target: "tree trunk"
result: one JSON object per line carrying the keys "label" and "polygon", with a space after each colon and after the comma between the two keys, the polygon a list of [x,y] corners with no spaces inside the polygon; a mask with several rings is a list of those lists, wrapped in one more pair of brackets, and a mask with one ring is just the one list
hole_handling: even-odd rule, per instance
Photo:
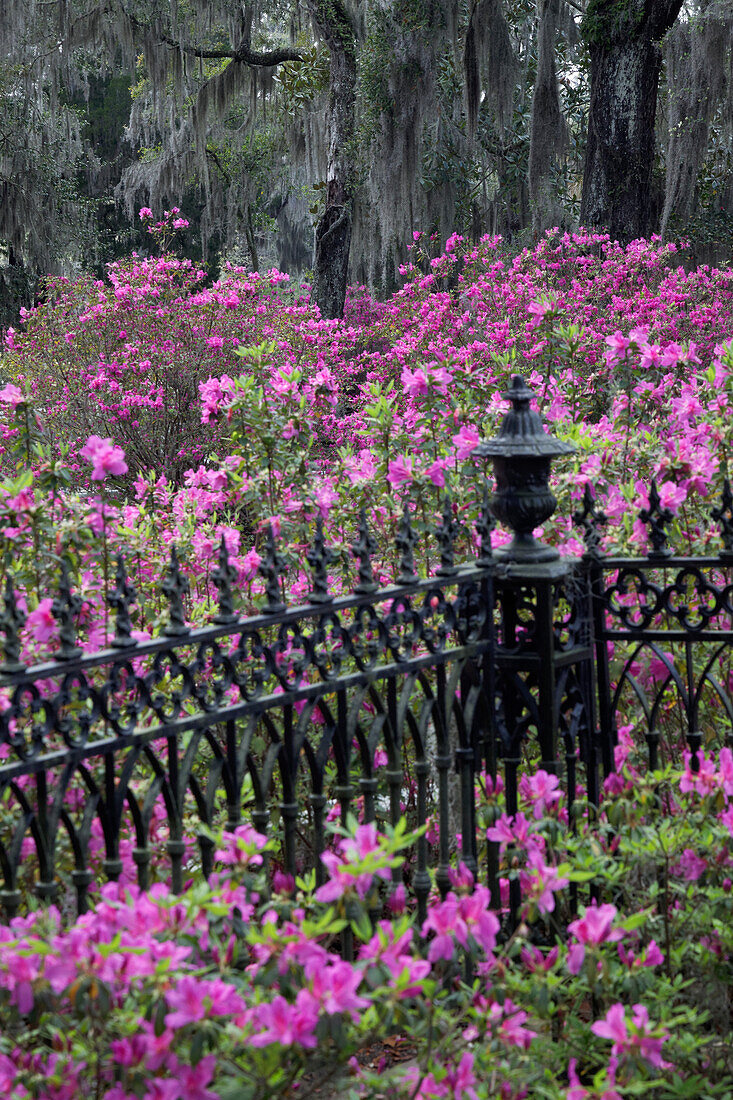
{"label": "tree trunk", "polygon": [[540,12],[537,48],[537,70],[532,102],[528,181],[532,210],[533,234],[538,237],[547,229],[562,224],[564,217],[553,174],[558,156],[567,145],[567,130],[560,104],[555,57],[555,44],[557,24],[560,9],[559,0],[543,0],[539,6]]}
{"label": "tree trunk", "polygon": [[582,226],[607,228],[612,238],[624,243],[649,234],[651,227],[651,175],[654,161],[656,105],[662,56],[659,41],[674,22],[682,6],[682,0],[628,0],[622,5],[616,0],[590,0],[582,31],[589,47],[591,65],[589,122],[580,217]]}
{"label": "tree trunk", "polygon": [[352,226],[352,206],[355,160],[356,47],[354,30],[341,0],[308,0],[316,27],[327,43],[330,53],[330,78],[328,120],[329,145],[325,210],[316,228],[313,296],[324,318],[340,318],[343,314],[346,292],[348,265]]}
{"label": "tree trunk", "polygon": [[678,24],[669,35],[664,45],[668,93],[667,108],[668,135],[664,208],[661,220],[661,234],[666,236],[671,220],[676,232],[689,220],[695,205],[699,171],[709,146],[710,124],[725,93],[731,70],[731,47],[733,43],[733,10],[723,18],[719,18],[712,0],[702,0],[697,21]]}

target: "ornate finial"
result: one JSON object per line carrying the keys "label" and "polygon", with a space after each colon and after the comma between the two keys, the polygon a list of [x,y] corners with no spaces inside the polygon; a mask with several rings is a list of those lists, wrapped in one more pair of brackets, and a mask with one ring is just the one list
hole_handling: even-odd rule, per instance
{"label": "ornate finial", "polygon": [[583,538],[587,555],[597,555],[599,551],[599,546],[602,533],[601,529],[607,522],[607,518],[604,512],[597,507],[595,494],[590,482],[586,482],[584,491],[582,507],[578,508],[572,515],[572,520],[574,525],[583,529]]}
{"label": "ornate finial", "polygon": [[333,550],[326,546],[323,534],[323,517],[319,515],[316,521],[316,530],[313,543],[306,554],[306,558],[314,573],[313,588],[309,595],[310,603],[317,604],[329,602],[333,598],[328,591],[328,566],[334,563],[337,556]]}
{"label": "ornate finial", "polygon": [[454,544],[457,526],[453,514],[452,502],[450,496],[445,495],[442,518],[436,529],[436,535],[440,551],[440,565],[437,571],[437,575],[451,575],[457,571],[454,560]]}
{"label": "ornate finial", "polygon": [[649,508],[640,510],[639,515],[641,521],[649,526],[649,538],[653,548],[648,551],[648,557],[654,559],[663,559],[671,556],[672,552],[667,545],[667,535],[664,527],[673,519],[673,514],[669,508],[662,507],[655,479],[653,478],[649,495]]}
{"label": "ornate finial", "polygon": [[4,611],[0,617],[0,628],[5,636],[2,646],[2,651],[5,659],[0,668],[0,673],[13,673],[21,670],[26,667],[20,660],[21,647],[19,632],[26,620],[27,616],[19,606],[10,574],[6,578],[4,601]]}
{"label": "ornate finial", "polygon": [[417,541],[417,537],[412,528],[409,506],[407,501],[404,506],[403,513],[399,523],[398,532],[395,542],[397,549],[401,553],[398,579],[397,584],[411,584],[416,582],[419,578],[415,570],[414,555],[414,547]]}
{"label": "ornate finial", "polygon": [[371,556],[376,551],[377,546],[369,531],[365,510],[361,508],[358,530],[358,537],[351,547],[352,553],[359,560],[358,571],[358,582],[354,589],[354,594],[366,594],[376,591],[378,586],[374,579]]}
{"label": "ornate finial", "polygon": [[479,539],[479,556],[476,563],[479,568],[489,568],[493,562],[491,535],[496,525],[495,520],[489,506],[488,485],[484,483],[483,495],[480,514],[475,526]]}
{"label": "ornate finial", "polygon": [[727,560],[733,559],[733,495],[729,481],[726,477],[721,496],[721,506],[712,508],[711,517],[720,524],[721,531],[724,547],[720,552],[719,556]]}
{"label": "ornate finial", "polygon": [[237,578],[237,571],[230,563],[224,534],[222,534],[218,556],[218,563],[211,571],[212,581],[219,593],[219,610],[214,616],[214,622],[220,624],[228,624],[236,621],[238,617],[234,611],[232,587]]}
{"label": "ornate finial", "polygon": [[519,375],[513,375],[511,387],[503,396],[511,401],[512,409],[503,416],[498,436],[480,443],[473,451],[473,458],[492,458],[496,485],[490,506],[494,516],[511,530],[514,536],[511,543],[496,549],[496,558],[533,565],[558,559],[559,551],[535,539],[533,532],[554,514],[557,502],[549,486],[552,458],[575,453],[575,445],[551,436],[545,431],[540,414],[529,407],[533,394]]}
{"label": "ornate finial", "polygon": [[162,632],[167,635],[174,636],[188,634],[190,629],[185,622],[185,615],[182,598],[190,592],[189,580],[181,574],[174,542],[171,546],[170,563],[168,571],[161,585],[161,591],[168,597],[170,620]]}
{"label": "ornate finial", "polygon": [[267,603],[263,609],[264,613],[275,614],[285,610],[285,605],[282,601],[281,597],[280,578],[284,575],[286,563],[284,558],[277,550],[272,525],[267,524],[267,533],[266,556],[258,568],[258,572],[265,580]]}
{"label": "ornate finial", "polygon": [[131,635],[132,625],[129,612],[130,607],[136,603],[136,589],[129,583],[123,557],[121,553],[116,558],[115,588],[107,596],[107,602],[115,612],[115,635],[110,644],[116,648],[124,648],[136,645],[136,640]]}
{"label": "ornate finial", "polygon": [[59,659],[71,659],[81,654],[82,650],[76,643],[76,619],[81,610],[82,604],[81,598],[76,594],[72,592],[67,562],[62,558],[58,594],[52,602],[51,611],[59,626],[60,649],[58,655]]}

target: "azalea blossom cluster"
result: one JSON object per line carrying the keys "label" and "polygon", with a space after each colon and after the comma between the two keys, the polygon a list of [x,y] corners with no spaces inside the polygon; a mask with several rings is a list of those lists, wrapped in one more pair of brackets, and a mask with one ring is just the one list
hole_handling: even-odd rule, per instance
{"label": "azalea blossom cluster", "polygon": [[[436,559],[434,528],[450,493],[460,556],[477,552],[476,523],[488,471],[474,457],[480,440],[495,433],[507,406],[502,395],[513,372],[523,372],[555,434],[576,444],[577,456],[557,465],[553,484],[561,505],[542,535],[571,555],[583,549],[569,516],[588,481],[609,521],[603,539],[608,548],[644,551],[648,533],[637,512],[648,505],[650,480],[656,478],[662,505],[672,511],[672,536],[679,548],[698,553],[718,545],[719,535],[709,516],[728,470],[733,418],[733,282],[730,271],[676,268],[674,247],[653,240],[621,248],[599,234],[552,235],[511,260],[502,253],[500,239],[487,238],[472,247],[455,236],[435,267],[418,237],[404,287],[383,304],[358,288],[350,293],[344,322],[322,321],[306,292],[276,271],[261,275],[231,268],[210,288],[194,265],[167,255],[112,264],[105,281],[56,282],[43,304],[24,314],[22,330],[6,333],[2,371],[13,380],[2,389],[0,526],[6,558],[16,563],[15,581],[32,612],[54,588],[58,555],[70,550],[80,563],[76,579],[82,596],[81,644],[98,643],[108,621],[102,590],[103,560],[120,551],[135,557],[138,601],[134,628],[148,637],[159,619],[158,588],[174,542],[190,583],[185,612],[193,623],[210,617],[217,595],[210,578],[223,537],[236,572],[238,604],[244,613],[256,609],[262,589],[258,571],[268,526],[278,535],[290,565],[288,591],[296,601],[312,588],[304,557],[318,517],[335,555],[328,582],[337,594],[354,584],[352,545],[360,508],[365,508],[375,542],[376,579],[391,579],[393,541],[406,504],[412,517],[419,571],[427,571]],[[30,658],[53,634],[30,625],[23,634]],[[500,528],[491,536],[498,545],[511,536]],[[457,291],[443,289],[449,275],[457,280]]]}
{"label": "azalea blossom cluster", "polygon": [[[632,1096],[642,1080],[657,1091],[714,1062],[705,1054],[704,1021],[680,996],[674,969],[689,955],[723,986],[733,963],[733,935],[712,916],[725,895],[732,829],[726,815],[713,813],[702,845],[696,813],[713,806],[721,791],[728,806],[730,753],[686,761],[684,769],[667,780],[676,805],[665,834],[667,856],[691,842],[705,862],[705,888],[692,898],[683,866],[673,869],[664,907],[637,896],[643,912],[599,900],[587,901],[574,914],[568,884],[594,882],[602,891],[614,865],[626,884],[639,839],[659,834],[660,798],[644,802],[644,790],[660,792],[660,774],[641,779],[636,792],[651,813],[647,822],[634,799],[614,790],[596,817],[579,817],[576,833],[567,833],[567,805],[555,777],[539,771],[522,783],[519,812],[511,819],[504,814],[502,780],[482,776],[479,812],[498,811],[486,837],[501,848],[503,875],[520,874],[523,919],[506,938],[506,909],[493,907],[488,890],[463,863],[452,868],[447,892],[431,891],[425,923],[418,927],[404,896],[373,924],[366,913],[401,890],[393,882],[416,838],[402,829],[383,833],[370,821],[337,832],[323,862],[329,876],[323,886],[265,870],[278,849],[247,823],[215,837],[215,870],[207,885],[194,879],[178,897],[160,882],[144,892],[132,884],[133,852],[122,848],[123,877],[96,890],[92,909],[70,925],[55,906],[15,919],[0,929],[0,1003],[6,1020],[0,1054],[0,1079],[5,1095],[31,1100],[73,1100],[94,1095],[110,1100],[219,1100],[238,1086],[244,1095],[286,1096],[317,1058],[354,1097],[367,1097],[388,1082],[396,1096],[456,1100],[497,1095],[518,1100],[540,1084],[548,1097],[571,1100]],[[417,1040],[427,1037],[426,1026],[435,1032],[412,1064],[373,1069],[357,1056],[361,1047],[394,1029]],[[521,850],[537,853],[544,889],[523,873]],[[699,909],[699,923],[709,925],[706,944],[688,940],[690,922]],[[676,952],[674,965],[656,942],[668,921],[667,940]],[[355,951],[343,956],[344,929],[355,938]],[[87,1020],[95,1020],[95,1041],[87,1032]],[[460,980],[468,961],[474,977]],[[696,1032],[686,1043],[683,1024]],[[585,873],[589,857],[597,871]]]}
{"label": "azalea blossom cluster", "polygon": [[[733,278],[729,272],[677,268],[674,247],[654,240],[620,248],[601,234],[554,234],[512,259],[494,238],[470,245],[454,234],[438,256],[418,233],[402,289],[383,304],[356,288],[342,322],[322,320],[306,291],[277,271],[261,275],[231,268],[211,287],[188,261],[134,257],[109,269],[107,280],[54,283],[46,300],[5,335],[0,396],[0,539],[26,622],[19,628],[22,661],[40,663],[59,645],[54,603],[61,560],[69,565],[80,604],[75,625],[85,653],[108,646],[113,631],[107,601],[117,553],[124,555],[135,592],[132,637],[148,640],[167,622],[159,588],[174,546],[183,564],[187,622],[209,622],[217,607],[216,573],[225,550],[239,612],[260,607],[268,529],[287,558],[287,597],[297,601],[313,587],[306,550],[318,519],[332,548],[328,585],[333,593],[350,590],[355,578],[352,545],[361,508],[370,522],[376,580],[393,576],[393,540],[406,507],[412,519],[418,570],[427,575],[438,560],[433,531],[450,492],[458,555],[477,553],[476,524],[487,472],[474,456],[481,439],[495,433],[507,406],[503,394],[514,371],[524,374],[555,434],[576,444],[577,455],[554,473],[561,506],[542,534],[571,555],[582,549],[568,517],[588,481],[609,519],[604,547],[644,551],[648,535],[637,509],[648,506],[652,476],[680,547],[698,553],[720,544],[709,514],[727,472],[733,426]],[[467,867],[454,867],[443,892],[432,888],[424,921],[414,918],[403,847],[366,820],[333,839],[323,856],[323,882],[283,875],[265,841],[248,825],[216,836],[214,878],[203,884],[190,839],[182,863],[192,882],[179,898],[158,883],[145,895],[137,891],[134,832],[122,832],[118,884],[92,888],[93,911],[70,925],[62,909],[22,916],[0,932],[0,992],[9,1022],[0,1041],[0,1083],[9,1097],[58,1100],[94,1095],[109,1100],[212,1100],[230,1094],[286,1096],[321,1050],[338,1065],[354,1098],[378,1087],[356,1053],[387,1028],[424,1038],[429,1057],[393,1074],[396,1093],[414,1098],[496,1096],[618,1097],[702,1073],[729,1086],[693,1001],[678,985],[692,967],[716,987],[732,980],[730,920],[733,766],[726,752],[684,758],[682,775],[647,776],[638,758],[639,735],[622,725],[603,807],[567,806],[560,778],[538,768],[521,776],[517,812],[508,813],[500,777],[482,777],[481,840],[500,866],[495,892]],[[152,808],[152,879],[163,874],[168,836],[163,807]],[[638,661],[639,682],[668,677],[670,656]],[[106,839],[93,823],[90,868],[99,876]],[[162,240],[181,212],[171,210],[157,227]],[[28,874],[34,872],[34,843],[26,841]],[[508,925],[517,898],[519,924]],[[388,759],[378,745],[375,769]]]}

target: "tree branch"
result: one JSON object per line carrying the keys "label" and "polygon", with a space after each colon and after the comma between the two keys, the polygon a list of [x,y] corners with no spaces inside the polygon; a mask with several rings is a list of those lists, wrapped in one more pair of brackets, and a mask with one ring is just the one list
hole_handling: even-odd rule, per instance
{"label": "tree branch", "polygon": [[285,62],[302,60],[302,55],[299,51],[283,47],[269,51],[259,51],[253,50],[243,42],[236,50],[231,49],[227,50],[205,49],[181,43],[165,35],[158,35],[161,41],[173,48],[200,59],[230,59],[235,62],[247,64],[252,67],[273,67]]}
{"label": "tree branch", "polygon": [[243,63],[253,67],[273,67],[285,62],[302,60],[302,54],[298,51],[284,47],[269,51],[260,51],[252,50],[244,41],[235,49],[206,49],[182,43],[160,32],[157,36],[161,42],[188,55],[201,59],[229,59],[238,63]]}
{"label": "tree branch", "polygon": [[213,162],[224,178],[227,184],[231,184],[231,178],[229,174],[222,164],[220,159],[214,150],[207,146],[205,152],[207,157]]}
{"label": "tree branch", "polygon": [[[259,51],[251,49],[247,40],[243,39],[237,49],[206,49],[181,42],[159,31],[154,34],[161,43],[195,58],[219,60],[227,59],[254,67],[272,67],[290,61],[302,61],[302,55],[300,51],[283,47],[269,51]],[[122,6],[122,10],[131,24],[136,30],[145,32],[150,29]]]}

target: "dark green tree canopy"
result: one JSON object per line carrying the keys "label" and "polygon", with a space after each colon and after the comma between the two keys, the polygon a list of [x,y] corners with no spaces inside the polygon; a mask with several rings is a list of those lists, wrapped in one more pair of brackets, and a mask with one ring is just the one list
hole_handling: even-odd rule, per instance
{"label": "dark green tree canopy", "polygon": [[91,5],[80,0],[6,0],[0,8],[0,236],[5,260],[37,271],[65,269],[111,250],[101,243],[112,222],[119,246],[131,244],[135,208],[188,204],[203,254],[224,254],[251,264],[313,269],[315,293],[326,315],[339,315],[347,279],[387,291],[396,285],[413,228],[439,235],[497,233],[520,244],[555,224],[605,226],[622,239],[656,231],[680,233],[693,226],[700,240],[729,249],[733,234],[731,42],[733,14],[728,0],[539,0],[375,0],[171,0],[109,0]]}

